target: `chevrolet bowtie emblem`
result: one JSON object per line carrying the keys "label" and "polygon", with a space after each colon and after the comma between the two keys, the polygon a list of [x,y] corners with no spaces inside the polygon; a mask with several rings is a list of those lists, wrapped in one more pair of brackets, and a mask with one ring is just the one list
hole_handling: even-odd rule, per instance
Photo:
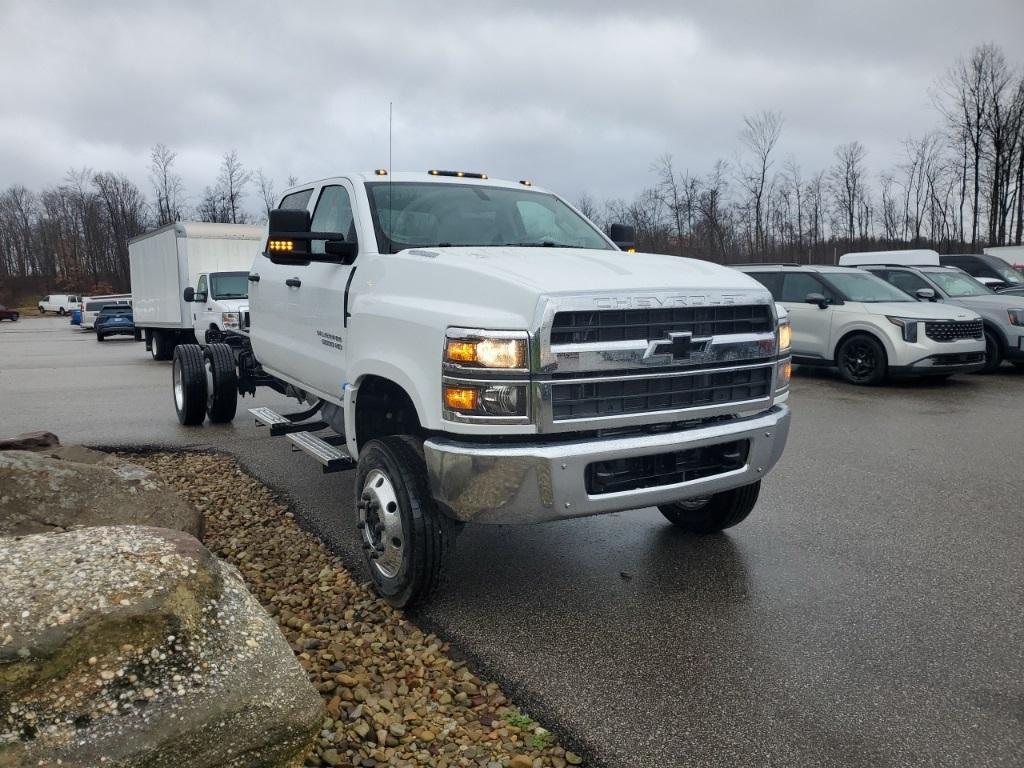
{"label": "chevrolet bowtie emblem", "polygon": [[671,354],[672,360],[676,361],[688,359],[694,347],[692,333],[688,332],[668,332],[663,339],[654,340],[650,342],[642,359],[646,360],[654,356]]}

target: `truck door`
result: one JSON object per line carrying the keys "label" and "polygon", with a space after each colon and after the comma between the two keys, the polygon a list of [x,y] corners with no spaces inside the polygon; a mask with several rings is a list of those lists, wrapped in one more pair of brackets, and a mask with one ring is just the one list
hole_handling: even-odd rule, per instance
{"label": "truck door", "polygon": [[211,299],[209,292],[209,283],[207,275],[200,274],[195,287],[195,300],[191,303],[192,311],[193,328],[197,341],[201,344],[206,345],[205,332],[209,326],[209,307]]}
{"label": "truck door", "polygon": [[[302,285],[291,288],[297,301],[289,304],[293,311],[292,328],[304,381],[336,400],[341,401],[343,385],[348,381],[345,376],[347,347],[347,319],[345,315],[345,296],[351,273],[357,266],[330,261],[312,261],[309,265],[296,270]],[[315,232],[336,233],[346,241],[353,242],[359,229],[353,212],[351,187],[345,182],[323,185],[313,210],[311,229]],[[313,240],[310,248],[311,254],[325,254],[325,240]]]}

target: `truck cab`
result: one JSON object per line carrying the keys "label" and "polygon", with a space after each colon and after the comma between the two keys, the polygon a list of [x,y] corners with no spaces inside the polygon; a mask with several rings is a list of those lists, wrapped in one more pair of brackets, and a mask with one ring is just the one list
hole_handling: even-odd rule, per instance
{"label": "truck cab", "polygon": [[232,386],[243,396],[267,385],[302,402],[304,410],[288,416],[253,408],[254,417],[319,460],[327,471],[355,469],[354,517],[376,591],[398,607],[424,599],[442,583],[456,534],[463,523],[532,523],[656,506],[670,522],[697,534],[719,531],[743,521],[756,504],[761,480],[781,456],[788,432],[789,326],[766,289],[747,275],[708,262],[632,252],[632,229],[616,225],[608,237],[563,199],[527,181],[502,181],[467,172],[389,173],[383,170],[328,178],[288,189],[271,212],[266,247],[248,273],[250,308],[234,373],[226,370],[223,344],[178,348],[173,368],[178,420],[191,424],[232,418]]}
{"label": "truck cab", "polygon": [[197,342],[201,345],[225,340],[225,331],[238,331],[243,314],[248,310],[248,271],[231,271],[200,273],[192,290],[190,303],[193,329]]}

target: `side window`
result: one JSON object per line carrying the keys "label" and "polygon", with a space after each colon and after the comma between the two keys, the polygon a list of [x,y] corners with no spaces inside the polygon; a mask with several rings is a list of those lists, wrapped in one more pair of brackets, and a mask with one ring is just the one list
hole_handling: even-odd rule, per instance
{"label": "side window", "polygon": [[312,188],[292,193],[284,197],[279,205],[279,209],[295,210],[299,210],[307,208],[309,200],[313,192]]}
{"label": "side window", "polygon": [[780,301],[801,303],[805,301],[808,294],[819,293],[831,298],[832,292],[827,290],[817,277],[809,273],[803,272],[784,273],[783,284]]}
{"label": "side window", "polygon": [[778,272],[758,272],[746,273],[751,277],[758,281],[770,291],[774,300],[780,301],[782,281],[782,274]]}
{"label": "side window", "polygon": [[909,272],[897,271],[891,271],[884,275],[880,275],[894,286],[913,296],[917,290],[924,288],[930,288],[927,282],[919,276]]}
{"label": "side window", "polygon": [[205,274],[200,276],[199,280],[195,289],[195,294],[200,294],[207,295],[207,277]]}
{"label": "side window", "polygon": [[[328,186],[323,188],[312,219],[311,228],[313,232],[340,233],[346,241],[354,242],[355,238],[354,223],[351,202],[347,190],[341,186]],[[314,240],[311,244],[311,253],[320,254],[324,253],[325,240]]]}

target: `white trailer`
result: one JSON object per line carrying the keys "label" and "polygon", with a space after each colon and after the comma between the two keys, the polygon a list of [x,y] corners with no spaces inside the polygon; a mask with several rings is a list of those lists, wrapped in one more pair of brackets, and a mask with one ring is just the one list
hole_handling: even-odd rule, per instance
{"label": "white trailer", "polygon": [[212,285],[215,277],[227,273],[248,272],[265,239],[265,226],[188,222],[177,222],[133,239],[129,243],[129,252],[135,328],[140,330],[155,360],[170,359],[177,343],[192,342],[194,335],[203,344],[208,328],[205,324],[196,334],[199,313],[207,320],[214,315],[228,319],[234,314],[236,324],[245,298],[216,303],[211,287],[204,293],[196,292],[203,300],[203,311],[198,313],[186,296],[186,289]]}

